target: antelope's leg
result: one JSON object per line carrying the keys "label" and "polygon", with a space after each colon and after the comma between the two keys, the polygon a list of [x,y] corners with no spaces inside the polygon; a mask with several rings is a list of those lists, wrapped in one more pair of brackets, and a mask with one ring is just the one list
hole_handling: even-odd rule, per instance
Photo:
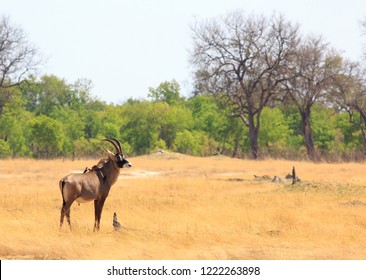
{"label": "antelope's leg", "polygon": [[70,213],[71,209],[70,209],[73,202],[72,200],[71,202],[67,202],[64,204],[63,205],[61,211],[60,224],[60,228],[62,225],[64,220],[64,216],[66,215],[67,221],[69,225],[70,229],[71,229]]}
{"label": "antelope's leg", "polygon": [[98,204],[99,200],[94,200],[95,217],[94,229],[93,230],[94,232],[97,228],[99,231],[99,225],[97,225],[98,209]]}
{"label": "antelope's leg", "polygon": [[65,208],[65,204],[63,204],[61,209],[60,224],[60,229],[62,227],[65,213],[64,206]]}
{"label": "antelope's leg", "polygon": [[99,199],[94,201],[95,213],[95,218],[94,231],[96,230],[98,231],[100,227],[100,223],[101,215],[104,204],[106,198],[103,198],[103,197]]}
{"label": "antelope's leg", "polygon": [[71,229],[70,213],[71,210],[70,207],[69,207],[66,212],[65,214],[66,214],[67,221],[70,228]]}
{"label": "antelope's leg", "polygon": [[107,199],[103,197],[101,198],[100,199],[98,205],[98,228],[99,230],[100,221],[103,208],[105,200]]}

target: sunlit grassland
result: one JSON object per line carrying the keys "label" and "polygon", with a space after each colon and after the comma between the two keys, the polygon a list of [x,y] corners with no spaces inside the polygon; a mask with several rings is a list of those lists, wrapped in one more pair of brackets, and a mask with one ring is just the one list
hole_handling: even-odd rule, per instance
{"label": "sunlit grassland", "polygon": [[[94,214],[93,203],[73,205],[71,210],[72,232],[68,228],[66,223],[60,231],[59,219],[62,200],[58,185],[59,178],[73,171],[82,172],[85,167],[94,165],[98,160],[65,161],[61,160],[27,160],[21,159],[0,161],[0,259],[366,259],[366,165],[356,163],[332,164],[273,160],[257,161],[242,160],[223,157],[198,158],[168,153],[147,156],[128,158],[134,166],[130,169],[122,169],[120,178],[112,188],[103,210],[100,233],[93,233]],[[291,171],[294,164],[302,182],[293,186],[291,182],[273,183],[269,180],[255,180],[254,175],[284,176]],[[112,225],[113,212],[117,212],[123,230],[114,231]]]}

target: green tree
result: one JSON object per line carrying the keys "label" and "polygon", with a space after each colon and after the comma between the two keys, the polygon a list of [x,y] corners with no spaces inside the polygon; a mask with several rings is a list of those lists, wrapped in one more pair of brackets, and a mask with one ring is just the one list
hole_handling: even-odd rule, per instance
{"label": "green tree", "polygon": [[42,157],[46,158],[55,157],[61,155],[64,143],[64,135],[62,125],[61,123],[48,117],[44,115],[40,115],[31,120],[30,124],[32,145],[33,155],[36,157]]}
{"label": "green tree", "polygon": [[193,132],[193,133],[187,130],[183,130],[185,131],[178,132],[174,144],[175,148],[178,152],[186,154],[199,155],[201,152],[201,146],[199,137],[197,137],[199,133],[197,132]]}
{"label": "green tree", "polygon": [[194,118],[194,129],[199,130],[205,131],[214,138],[218,139],[221,132],[222,132],[222,128],[227,120],[225,114],[220,110],[214,97],[207,94],[196,96],[192,98],[188,101],[188,106],[192,111]]}
{"label": "green tree", "polygon": [[162,108],[158,108],[161,104],[159,102],[157,107],[156,104],[146,101],[132,102],[130,101],[123,106],[121,114],[125,119],[120,131],[122,142],[126,142],[130,144],[134,152],[138,154],[150,153],[154,148],[159,138],[159,132]]}
{"label": "green tree", "polygon": [[68,106],[72,103],[73,98],[71,90],[70,85],[66,83],[66,81],[57,77],[53,75],[46,75],[41,77],[40,86],[38,89],[40,92],[35,93],[37,100],[37,106],[35,109],[36,114],[50,115],[51,112],[59,107]]}
{"label": "green tree", "polygon": [[29,120],[34,116],[24,109],[24,100],[21,99],[21,95],[17,88],[12,88],[13,94],[3,108],[3,113],[0,117],[0,138],[7,142],[10,149],[12,157],[19,156],[25,156],[29,154],[28,143],[29,134],[28,127]]}
{"label": "green tree", "polygon": [[149,89],[149,93],[148,97],[152,98],[153,101],[160,101],[168,103],[170,105],[176,105],[182,103],[184,100],[184,98],[180,96],[180,87],[179,83],[174,80],[170,82],[167,81],[162,83],[155,89],[151,87]]}
{"label": "green tree", "polygon": [[126,117],[120,115],[122,110],[120,105],[106,105],[102,113],[101,119],[102,123],[102,134],[107,138],[115,138],[120,139],[120,129],[122,126]]}
{"label": "green tree", "polygon": [[301,127],[301,117],[296,106],[291,106],[287,105],[279,107],[284,115],[285,121],[288,127],[288,132],[286,133],[287,137],[287,146],[288,148],[287,155],[292,158],[301,158],[301,159],[306,157],[306,149],[304,145],[304,142]]}
{"label": "green tree", "polygon": [[2,139],[0,139],[0,159],[2,159],[10,157],[12,153],[9,145],[8,142],[7,142]]}
{"label": "green tree", "polygon": [[[345,112],[340,112],[336,117],[336,128],[340,130],[341,132],[342,138],[338,140],[343,144],[345,148],[345,152],[353,150],[362,150],[363,148],[363,143],[360,130],[357,126],[353,125],[350,122],[349,118],[349,114]],[[361,122],[359,114],[357,114],[357,113],[353,115],[353,120],[358,123]]]}
{"label": "green tree", "polygon": [[186,129],[191,129],[193,121],[192,115],[189,109],[182,107],[174,106],[170,106],[167,104],[159,104],[159,106],[162,110],[160,111],[161,117],[161,121],[159,131],[159,138],[165,142],[167,148],[171,148],[174,142],[177,133],[182,131]]}
{"label": "green tree", "polygon": [[313,124],[313,129],[312,129],[314,140],[315,145],[322,153],[326,155],[330,153],[335,145],[336,133],[336,120],[334,115],[334,111],[319,104],[315,104],[312,113],[311,120]]}
{"label": "green tree", "polygon": [[139,154],[144,153],[148,153],[156,149],[172,148],[177,133],[190,128],[193,122],[190,110],[182,106],[174,105],[170,105],[166,102],[130,101],[122,106],[121,114],[123,123],[120,132],[124,142],[130,143],[135,152]]}
{"label": "green tree", "polygon": [[287,149],[287,141],[289,132],[289,128],[287,124],[284,116],[279,108],[264,108],[261,115],[261,129],[259,133],[259,146],[267,152],[273,156],[277,156],[285,153]]}
{"label": "green tree", "polygon": [[98,112],[88,110],[84,112],[83,121],[84,119],[84,135],[86,139],[96,138],[99,135],[103,132],[102,119],[102,118]]}
{"label": "green tree", "polygon": [[194,129],[206,132],[209,136],[219,142],[223,142],[226,135],[227,135],[228,115],[231,115],[229,110],[226,111],[217,104],[217,100],[212,96],[208,94],[204,94],[193,97],[188,102],[188,106],[191,110],[194,118]]}
{"label": "green tree", "polygon": [[248,131],[244,125],[234,117],[231,114],[231,107],[227,104],[209,94],[202,94],[193,97],[186,102],[192,113],[194,121],[193,129],[197,131],[203,131],[209,138],[210,147],[207,149],[214,153],[224,153],[229,154],[234,157],[239,155],[244,146],[245,139]]}
{"label": "green tree", "polygon": [[85,110],[95,110],[99,111],[104,109],[105,104],[91,95],[92,85],[91,81],[83,79],[80,79],[73,84],[69,84],[65,80],[53,75],[45,75],[39,78],[32,76],[27,80],[27,83],[22,84],[21,88],[23,95],[23,99],[26,100],[26,109],[39,115],[39,114],[50,115],[54,109],[55,110],[60,107],[68,107],[82,115]]}
{"label": "green tree", "polygon": [[74,155],[75,148],[74,144],[77,139],[84,137],[85,124],[81,118],[78,112],[68,107],[57,107],[51,112],[50,117],[55,120],[59,122],[61,126],[65,136],[63,150],[63,155]]}

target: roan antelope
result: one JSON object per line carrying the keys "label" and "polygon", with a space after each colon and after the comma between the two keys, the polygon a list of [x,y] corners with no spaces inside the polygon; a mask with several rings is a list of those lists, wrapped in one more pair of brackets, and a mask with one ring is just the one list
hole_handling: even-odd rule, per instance
{"label": "roan antelope", "polygon": [[84,173],[73,173],[66,176],[60,180],[59,185],[63,199],[63,203],[61,211],[60,224],[60,229],[62,226],[65,214],[71,230],[70,215],[70,209],[73,202],[83,203],[91,201],[94,201],[95,215],[94,231],[99,230],[102,211],[104,203],[108,195],[112,185],[115,183],[119,175],[120,168],[133,166],[124,158],[120,142],[114,138],[110,139],[102,139],[105,141],[109,141],[114,147],[117,153],[113,153],[105,148],[107,154],[107,158],[101,160],[89,170],[84,171]]}

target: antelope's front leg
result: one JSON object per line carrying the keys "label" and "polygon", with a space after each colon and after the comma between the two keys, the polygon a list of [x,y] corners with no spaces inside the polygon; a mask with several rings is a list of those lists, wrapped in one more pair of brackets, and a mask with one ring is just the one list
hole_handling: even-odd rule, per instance
{"label": "antelope's front leg", "polygon": [[100,199],[94,201],[95,213],[95,217],[94,232],[95,230],[99,231],[100,223],[101,216],[104,204],[104,203],[106,199],[105,197],[98,198]]}
{"label": "antelope's front leg", "polygon": [[94,229],[93,230],[95,233],[95,230],[99,230],[98,215],[98,206],[99,200],[94,200],[95,217]]}

